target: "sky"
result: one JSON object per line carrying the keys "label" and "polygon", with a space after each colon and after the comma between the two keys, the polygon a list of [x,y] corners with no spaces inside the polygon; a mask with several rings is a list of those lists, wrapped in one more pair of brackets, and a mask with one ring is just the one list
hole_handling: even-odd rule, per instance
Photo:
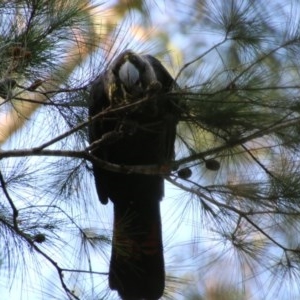
{"label": "sky", "polygon": [[[181,191],[169,183],[166,183],[166,193],[161,205],[161,210],[164,232],[165,257],[167,269],[172,273],[183,274],[190,270],[197,272],[199,267],[195,265],[195,261],[201,265],[200,261],[188,259],[211,247],[214,247],[219,243],[210,241],[205,236],[203,229],[200,213],[197,209],[197,205],[187,196]],[[175,32],[179,23],[184,27],[187,20],[186,16],[191,13],[188,3],[184,2],[185,7],[180,1],[175,6],[173,1],[156,1],[154,5],[148,5],[152,12],[152,22],[151,27],[154,33],[162,28],[167,29],[171,37],[167,44],[168,48],[162,51],[159,39],[154,39],[154,42],[146,43],[142,46],[134,39],[129,41],[130,48],[136,49],[153,54],[163,52],[162,60],[168,67],[170,71],[176,73],[183,61],[188,60],[188,57],[181,57],[176,48],[186,48],[188,55],[188,44],[192,34],[195,36],[195,40],[199,39],[199,48],[202,44],[204,48],[217,42],[219,37],[211,32],[205,32],[204,28],[186,35],[179,31]],[[31,279],[31,287],[27,287],[22,286],[21,279],[15,281],[13,286],[8,286],[5,282],[1,289],[1,297],[4,299],[26,299],[37,300],[41,299],[36,290],[36,282],[39,282],[39,278],[34,277],[31,269],[29,268],[25,276]],[[97,207],[89,221],[85,223],[86,220],[82,220],[82,224],[98,227],[98,221],[101,217],[101,227],[109,232],[112,219],[112,205],[105,206]],[[45,282],[40,288],[45,287],[50,293],[53,288],[53,295],[61,289],[58,287],[52,287],[54,273],[45,268],[42,260],[39,267],[43,276],[48,273],[49,283]],[[15,141],[19,143],[28,128],[26,128],[15,135],[13,141],[3,146],[5,148],[13,147]],[[35,124],[42,124],[45,120],[45,114],[35,113]],[[69,240],[69,247],[71,250],[78,241],[74,237],[74,240]],[[36,164],[41,160],[32,158],[29,163]],[[97,198],[94,188],[92,187],[91,196]],[[133,20],[143,21],[140,17],[133,17]],[[107,256],[102,260],[103,266],[107,262]],[[99,285],[105,286],[106,282],[99,281]],[[117,299],[115,295],[111,294],[111,299]],[[34,125],[28,125],[33,127],[32,136],[34,136]],[[204,253],[202,263],[205,264],[205,255]],[[32,193],[32,191],[22,191],[22,193]],[[219,248],[226,247],[220,243]],[[98,255],[93,258],[101,260]],[[239,273],[231,275],[238,277]],[[56,253],[59,259],[61,259],[60,255]],[[114,1],[108,1],[109,5]],[[91,178],[85,178],[86,182]],[[202,240],[197,240],[202,236]],[[37,266],[33,264],[33,269]],[[51,299],[51,295],[46,299]],[[201,39],[198,37],[201,33]],[[30,259],[29,256],[25,259]]]}

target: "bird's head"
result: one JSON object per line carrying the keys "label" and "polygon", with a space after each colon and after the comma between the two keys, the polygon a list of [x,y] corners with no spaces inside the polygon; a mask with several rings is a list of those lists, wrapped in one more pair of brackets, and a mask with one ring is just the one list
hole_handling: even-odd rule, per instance
{"label": "bird's head", "polygon": [[113,67],[112,69],[114,74],[118,78],[125,88],[126,92],[134,96],[140,96],[146,92],[148,88],[153,82],[157,82],[156,75],[152,65],[148,61],[145,56],[137,54],[131,50],[127,50],[117,57],[113,63]]}

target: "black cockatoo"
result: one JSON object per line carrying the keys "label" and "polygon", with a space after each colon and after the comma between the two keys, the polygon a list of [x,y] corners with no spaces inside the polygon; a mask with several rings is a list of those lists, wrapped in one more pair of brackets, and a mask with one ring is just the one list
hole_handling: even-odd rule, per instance
{"label": "black cockatoo", "polygon": [[[92,121],[89,128],[91,154],[102,160],[119,165],[140,166],[154,165],[159,166],[169,166],[174,154],[174,144],[179,113],[177,102],[171,92],[175,87],[175,83],[172,77],[157,59],[149,55],[140,55],[128,50],[120,54],[98,78],[92,85],[89,106],[89,116],[93,117],[100,112],[108,112]],[[117,290],[121,298],[130,300],[147,299],[159,299],[164,292],[165,277],[160,209],[160,203],[164,194],[164,180],[161,175],[155,174],[124,173],[105,170],[94,162],[93,168],[97,192],[100,200],[105,205],[110,198],[114,206],[114,227],[109,274],[109,285],[111,289]]]}

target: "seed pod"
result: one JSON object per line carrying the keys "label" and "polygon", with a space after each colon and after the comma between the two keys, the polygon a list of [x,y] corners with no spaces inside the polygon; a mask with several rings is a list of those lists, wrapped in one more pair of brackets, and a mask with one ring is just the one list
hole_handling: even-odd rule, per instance
{"label": "seed pod", "polygon": [[29,91],[33,91],[37,89],[44,81],[40,79],[38,79],[34,81],[27,89]]}
{"label": "seed pod", "polygon": [[192,173],[191,169],[187,167],[182,169],[181,169],[177,172],[178,176],[179,177],[183,179],[187,179],[191,177]]}
{"label": "seed pod", "polygon": [[220,169],[220,164],[217,160],[213,159],[208,159],[210,160],[205,161],[206,168],[213,171],[216,171]]}
{"label": "seed pod", "polygon": [[38,234],[36,234],[33,239],[34,239],[35,242],[39,243],[43,243],[46,239],[45,235],[40,233]]}

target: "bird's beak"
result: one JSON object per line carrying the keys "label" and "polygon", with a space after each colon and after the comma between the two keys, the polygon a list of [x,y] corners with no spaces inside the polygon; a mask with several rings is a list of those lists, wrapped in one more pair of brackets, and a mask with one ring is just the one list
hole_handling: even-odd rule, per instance
{"label": "bird's beak", "polygon": [[136,85],[140,78],[139,70],[128,60],[126,60],[124,64],[120,67],[119,72],[119,78],[128,90],[129,90],[135,85]]}

